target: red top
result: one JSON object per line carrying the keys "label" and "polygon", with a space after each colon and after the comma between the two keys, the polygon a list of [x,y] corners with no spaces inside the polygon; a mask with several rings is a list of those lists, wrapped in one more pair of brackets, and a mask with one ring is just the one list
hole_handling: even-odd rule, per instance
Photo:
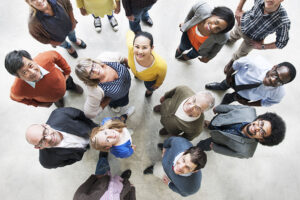
{"label": "red top", "polygon": [[187,34],[190,41],[193,47],[198,51],[198,50],[200,47],[209,36],[201,36],[196,33],[197,25],[194,26],[187,31]]}
{"label": "red top", "polygon": [[[20,102],[28,105],[39,106],[39,102],[56,102],[64,96],[66,89],[66,80],[64,75],[69,75],[71,71],[70,67],[66,61],[58,52],[54,51],[48,51],[39,54],[33,59],[37,64],[49,72],[49,73],[45,75],[42,79],[37,82],[34,88],[20,78],[16,78],[14,83],[11,88],[11,92],[10,96],[12,100]],[[62,73],[58,68],[55,67],[55,63],[63,71]]]}

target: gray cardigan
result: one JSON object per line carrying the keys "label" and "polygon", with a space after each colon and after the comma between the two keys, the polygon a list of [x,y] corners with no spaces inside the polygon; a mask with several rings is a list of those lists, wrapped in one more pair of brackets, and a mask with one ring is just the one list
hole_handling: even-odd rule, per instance
{"label": "gray cardigan", "polygon": [[[210,17],[211,15],[212,9],[208,4],[208,3],[204,1],[200,1],[194,5],[189,12],[185,20],[183,25],[181,27],[181,32],[185,32],[197,24]],[[216,55],[221,49],[228,39],[230,34],[226,33],[220,33],[218,34],[211,34],[209,38],[205,40],[205,41],[200,47],[198,50],[199,55],[211,59],[216,56]]]}

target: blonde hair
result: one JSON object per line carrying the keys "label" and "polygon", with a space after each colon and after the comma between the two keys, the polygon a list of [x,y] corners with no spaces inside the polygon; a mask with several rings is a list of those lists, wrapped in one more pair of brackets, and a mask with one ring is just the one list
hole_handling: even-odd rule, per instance
{"label": "blonde hair", "polygon": [[79,60],[75,68],[75,72],[78,78],[86,84],[86,85],[94,87],[98,85],[99,81],[98,79],[91,79],[89,78],[89,74],[86,69],[89,67],[92,67],[92,64],[95,63],[102,65],[104,64],[99,61],[88,58],[84,58]]}
{"label": "blonde hair", "polygon": [[101,130],[102,131],[106,129],[113,129],[119,132],[122,132],[122,129],[126,127],[126,125],[120,120],[110,120],[103,125],[103,126],[93,128],[90,137],[90,142],[92,147],[97,150],[104,151],[109,151],[105,148],[108,146],[101,146],[98,142],[97,144],[96,135],[99,134]]}
{"label": "blonde hair", "polygon": [[206,111],[214,107],[215,103],[215,98],[213,94],[211,92],[207,91],[200,91],[196,93],[196,98],[198,99],[202,99],[206,102],[208,106],[205,110]]}

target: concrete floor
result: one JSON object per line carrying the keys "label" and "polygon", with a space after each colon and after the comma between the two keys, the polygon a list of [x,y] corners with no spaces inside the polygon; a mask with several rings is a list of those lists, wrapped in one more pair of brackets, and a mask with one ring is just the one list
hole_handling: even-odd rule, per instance
{"label": "concrete floor", "polygon": [[[168,0],[160,0],[150,11],[154,24],[153,28],[142,27],[145,31],[150,31],[154,37],[155,50],[168,62],[168,72],[164,83],[149,100],[144,98],[145,89],[143,83],[133,79],[130,94],[130,105],[136,106],[136,112],[128,122],[128,126],[134,130],[133,140],[137,147],[135,154],[129,159],[121,160],[110,157],[110,162],[113,174],[119,174],[128,167],[133,171],[131,182],[135,185],[138,200],[177,200],[183,198],[169,189],[159,180],[152,176],[145,176],[141,173],[145,168],[160,159],[160,154],[155,145],[164,139],[157,134],[161,126],[158,115],[153,114],[152,107],[157,104],[164,92],[178,85],[186,84],[196,91],[204,89],[204,84],[213,81],[218,81],[224,79],[223,68],[237,47],[239,42],[232,47],[224,47],[220,53],[207,65],[195,60],[185,63],[177,61],[174,57],[175,50],[179,42],[181,35],[178,26],[184,19],[194,1]],[[267,111],[277,112],[284,118],[288,127],[286,137],[282,144],[272,148],[259,145],[254,157],[250,159],[240,159],[223,156],[212,152],[208,152],[208,162],[203,171],[202,187],[198,193],[183,199],[192,200],[196,199],[215,200],[254,200],[290,200],[299,198],[300,175],[299,171],[300,138],[297,134],[300,121],[297,114],[300,110],[297,101],[300,97],[299,90],[299,74],[294,81],[286,86],[286,95],[281,103],[270,108],[257,108],[258,115]],[[86,151],[82,161],[67,167],[51,170],[43,169],[38,161],[38,151],[25,142],[24,133],[26,128],[33,123],[44,123],[55,106],[48,109],[31,107],[12,101],[9,97],[10,86],[13,82],[14,78],[7,73],[3,66],[0,70],[1,89],[2,93],[0,113],[1,129],[0,152],[1,173],[0,178],[0,193],[1,199],[10,200],[67,200],[72,199],[74,193],[80,184],[84,182],[95,169],[98,156],[98,152],[94,150]],[[34,56],[40,52],[53,49],[50,45],[44,45],[37,42],[29,35],[27,26],[28,6],[24,1],[17,0],[1,1],[0,12],[0,38],[0,59],[3,63],[5,55],[10,51],[16,49],[26,49]],[[103,51],[118,51],[127,56],[125,37],[128,27],[128,23],[123,8],[120,14],[116,16],[120,25],[120,30],[114,33],[107,20],[103,19],[103,31],[99,34],[94,31],[92,16],[85,17],[81,16],[75,4],[75,0],[72,0],[75,16],[79,22],[76,29],[77,35],[85,41],[88,46],[86,50],[78,50],[79,57],[95,57]],[[289,44],[282,50],[252,51],[251,54],[262,55],[274,64],[287,60],[294,64],[298,69],[300,61],[296,52],[300,43],[299,1],[290,0],[282,2],[292,22]],[[66,106],[82,109],[86,94],[80,96],[66,93]],[[234,10],[240,0],[231,1],[213,0],[210,5],[222,5],[226,2],[227,6]],[[56,48],[66,59],[74,70],[76,60],[72,58],[61,48]],[[192,142],[196,143],[201,139],[208,137],[209,132],[205,131]],[[110,111],[106,110],[95,121],[99,122],[101,118],[113,115]],[[223,93],[215,93],[217,105],[222,97]],[[247,1],[245,8],[249,8],[253,5],[253,1]],[[73,70],[72,75],[79,84],[85,86],[77,78]],[[211,119],[213,114],[210,110],[206,115],[206,119]],[[269,36],[266,41],[273,41],[275,36]]]}

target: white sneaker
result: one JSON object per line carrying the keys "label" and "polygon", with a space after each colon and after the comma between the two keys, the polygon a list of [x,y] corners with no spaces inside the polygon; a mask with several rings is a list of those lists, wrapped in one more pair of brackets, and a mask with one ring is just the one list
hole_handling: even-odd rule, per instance
{"label": "white sneaker", "polygon": [[116,113],[119,113],[121,111],[121,107],[117,107],[115,108],[111,107],[111,110]]}
{"label": "white sneaker", "polygon": [[130,117],[134,112],[135,111],[135,107],[133,106],[132,106],[128,108],[127,109],[125,112],[125,114],[128,116],[126,117]]}
{"label": "white sneaker", "polygon": [[109,19],[110,24],[112,28],[115,32],[118,31],[118,23],[115,17],[113,15],[112,18]]}
{"label": "white sneaker", "polygon": [[94,17],[94,25],[96,32],[101,32],[102,28],[101,19],[100,17],[96,17],[95,19]]}

